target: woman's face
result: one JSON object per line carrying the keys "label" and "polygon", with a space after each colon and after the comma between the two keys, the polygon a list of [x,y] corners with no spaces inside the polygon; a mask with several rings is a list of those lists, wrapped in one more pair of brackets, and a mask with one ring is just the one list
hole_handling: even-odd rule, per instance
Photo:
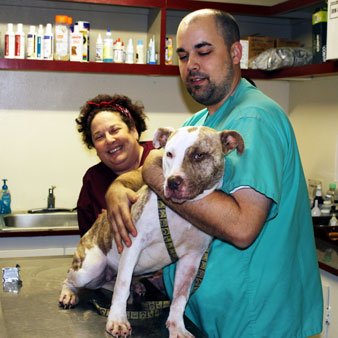
{"label": "woman's face", "polygon": [[125,172],[138,168],[140,153],[140,148],[138,141],[138,134],[136,129],[129,130],[127,125],[122,121],[119,113],[108,111],[101,111],[95,115],[91,123],[91,129],[93,144],[101,161],[119,175]]}

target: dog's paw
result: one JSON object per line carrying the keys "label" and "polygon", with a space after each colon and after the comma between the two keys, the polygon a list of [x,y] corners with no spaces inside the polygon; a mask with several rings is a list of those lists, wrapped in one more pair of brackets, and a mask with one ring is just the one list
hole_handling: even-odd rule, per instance
{"label": "dog's paw", "polygon": [[172,321],[167,320],[166,325],[169,331],[169,338],[194,338],[194,337],[190,332],[186,330],[185,326],[179,325],[175,322],[170,322]]}
{"label": "dog's paw", "polygon": [[79,301],[79,299],[76,293],[72,290],[65,284],[64,283],[59,299],[59,303],[64,309],[68,309],[73,307],[77,305]]}
{"label": "dog's paw", "polygon": [[111,335],[114,337],[118,338],[123,337],[123,338],[128,337],[130,336],[132,331],[131,326],[128,320],[126,319],[109,319],[109,317],[106,326],[106,331]]}

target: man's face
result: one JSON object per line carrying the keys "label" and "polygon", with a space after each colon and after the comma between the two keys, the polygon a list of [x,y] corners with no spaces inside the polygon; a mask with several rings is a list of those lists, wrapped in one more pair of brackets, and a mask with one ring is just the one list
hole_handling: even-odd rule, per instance
{"label": "man's face", "polygon": [[209,16],[201,16],[187,22],[183,21],[178,29],[177,38],[177,50],[179,61],[179,66],[181,77],[186,86],[188,91],[196,101],[209,107],[215,105],[217,109],[223,103],[232,90],[234,79],[234,71],[231,54],[218,30],[213,17]]}

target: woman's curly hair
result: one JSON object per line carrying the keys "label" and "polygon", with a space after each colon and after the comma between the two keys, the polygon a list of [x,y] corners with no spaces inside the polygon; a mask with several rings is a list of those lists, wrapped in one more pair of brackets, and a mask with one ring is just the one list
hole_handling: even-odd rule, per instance
{"label": "woman's curly hair", "polygon": [[[122,120],[128,127],[129,131],[134,127],[135,127],[140,137],[141,133],[147,129],[146,123],[145,122],[146,116],[143,111],[144,107],[142,103],[132,103],[131,99],[126,96],[116,94],[112,96],[107,94],[99,94],[94,98],[86,102],[86,104],[81,107],[79,116],[75,120],[78,126],[77,127],[78,132],[82,134],[82,139],[85,145],[90,149],[94,147],[91,130],[91,123],[93,119],[96,114],[102,111],[110,111],[119,113]],[[117,104],[123,107],[128,109],[132,117],[132,120],[127,116],[116,109],[112,107],[106,106],[99,106],[100,102],[109,102],[112,101]],[[95,106],[96,103],[98,106]]]}

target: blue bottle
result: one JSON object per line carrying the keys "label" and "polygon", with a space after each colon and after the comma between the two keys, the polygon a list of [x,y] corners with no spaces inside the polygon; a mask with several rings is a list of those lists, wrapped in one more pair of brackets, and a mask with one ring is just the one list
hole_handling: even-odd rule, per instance
{"label": "blue bottle", "polygon": [[11,200],[11,196],[6,183],[7,179],[3,179],[3,183],[4,182],[2,187],[0,205],[0,214],[10,214],[11,212],[11,206],[10,208]]}

